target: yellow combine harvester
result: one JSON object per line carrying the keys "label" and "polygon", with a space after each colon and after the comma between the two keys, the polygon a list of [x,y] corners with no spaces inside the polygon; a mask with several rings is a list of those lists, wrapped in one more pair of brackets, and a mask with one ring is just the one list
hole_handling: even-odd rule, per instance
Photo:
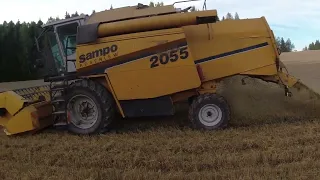
{"label": "yellow combine harvester", "polygon": [[50,48],[42,51],[45,55],[45,59],[42,63],[46,68],[54,67],[56,75],[50,75],[44,79],[50,85],[34,88],[29,92],[31,88],[4,92],[0,93],[0,108],[1,116],[0,123],[8,135],[39,130],[45,127],[63,122],[67,125],[69,131],[78,134],[91,134],[103,132],[114,119],[117,112],[124,118],[148,116],[165,116],[175,114],[174,103],[186,100],[190,101],[189,119],[195,128],[211,130],[227,126],[230,116],[230,110],[228,104],[224,98],[216,93],[217,84],[224,78],[236,75],[245,75],[271,82],[282,84],[288,96],[288,88],[296,84],[298,80],[282,71],[284,67],[279,58],[279,53],[273,33],[264,17],[251,19],[218,21],[216,10],[208,10],[192,12],[176,9],[172,5],[153,8],[140,4],[137,6],[120,8],[101,12],[88,16],[80,16],[51,23],[42,26]]}

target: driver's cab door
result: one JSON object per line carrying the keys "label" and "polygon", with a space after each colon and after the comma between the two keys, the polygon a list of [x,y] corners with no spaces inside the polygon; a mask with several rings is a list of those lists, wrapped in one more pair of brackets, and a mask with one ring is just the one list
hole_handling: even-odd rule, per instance
{"label": "driver's cab door", "polygon": [[[57,25],[54,26],[54,30],[58,44],[60,53],[63,60],[64,66],[65,67],[68,67],[67,72],[72,72],[76,71],[76,67],[75,63],[76,57],[76,41],[77,29],[82,23],[83,25],[83,19],[73,21]],[[66,49],[66,47],[68,47],[71,49]],[[67,60],[69,61],[66,61],[66,55],[67,56]],[[67,66],[66,65],[67,62]]]}

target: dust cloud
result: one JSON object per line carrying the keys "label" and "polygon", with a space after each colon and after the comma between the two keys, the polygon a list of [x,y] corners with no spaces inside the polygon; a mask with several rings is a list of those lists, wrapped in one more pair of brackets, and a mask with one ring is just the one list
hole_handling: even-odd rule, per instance
{"label": "dust cloud", "polygon": [[320,97],[305,86],[301,85],[297,88],[289,88],[292,93],[292,97],[286,97],[285,92],[283,87],[277,84],[265,82],[259,79],[245,78],[246,85],[242,84],[241,80],[245,76],[233,76],[235,77],[226,78],[221,84],[218,90],[218,92],[226,98],[232,111],[232,123],[236,125],[246,125],[272,122],[295,121],[303,121],[320,118]]}

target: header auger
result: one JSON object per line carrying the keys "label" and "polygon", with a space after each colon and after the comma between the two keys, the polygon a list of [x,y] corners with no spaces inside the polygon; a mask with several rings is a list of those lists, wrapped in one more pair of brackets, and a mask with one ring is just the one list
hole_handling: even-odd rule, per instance
{"label": "header auger", "polygon": [[49,83],[39,100],[38,96],[26,99],[16,91],[7,91],[0,94],[1,124],[8,135],[38,130],[50,125],[65,124],[70,132],[78,134],[94,134],[104,132],[115,119],[115,115],[119,114],[124,118],[151,116],[160,116],[175,115],[174,103],[181,101],[190,101],[189,118],[194,128],[212,130],[226,126],[230,118],[230,110],[227,101],[216,92],[216,85],[225,78],[236,75],[244,75],[283,85],[286,95],[290,95],[288,89],[297,84],[298,80],[283,71],[284,67],[279,58],[279,53],[273,33],[264,17],[240,20],[218,21],[216,10],[208,10],[193,12],[178,10],[171,6],[153,7],[139,5],[100,12],[90,16],[81,16],[58,21],[43,26],[43,35],[47,37],[49,48],[41,51],[45,55],[42,63],[44,68],[49,68],[45,81]]}

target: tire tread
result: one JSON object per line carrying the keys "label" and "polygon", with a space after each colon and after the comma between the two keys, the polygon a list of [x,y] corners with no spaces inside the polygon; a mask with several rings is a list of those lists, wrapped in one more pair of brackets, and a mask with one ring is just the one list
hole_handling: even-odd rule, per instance
{"label": "tire tread", "polygon": [[[229,105],[223,97],[217,94],[207,93],[200,95],[194,99],[189,108],[188,117],[190,121],[193,128],[198,129],[207,130],[218,129],[222,129],[226,127],[227,127],[229,119],[231,114]],[[202,105],[200,104],[205,101],[218,101],[218,103],[226,107],[222,110],[224,110],[224,116],[226,116],[226,117],[221,124],[217,127],[212,127],[214,128],[208,127],[203,126],[205,125],[200,125],[197,116],[198,116],[197,112],[197,108]]]}
{"label": "tire tread", "polygon": [[107,131],[108,126],[114,118],[115,106],[115,102],[112,95],[108,92],[106,88],[102,85],[101,84],[89,79],[82,79],[74,82],[70,84],[70,90],[75,89],[81,88],[89,90],[91,94],[96,96],[101,103],[102,104],[100,104],[103,110],[102,115],[102,121],[98,128],[97,128],[95,132],[89,134],[98,134],[103,133]]}

